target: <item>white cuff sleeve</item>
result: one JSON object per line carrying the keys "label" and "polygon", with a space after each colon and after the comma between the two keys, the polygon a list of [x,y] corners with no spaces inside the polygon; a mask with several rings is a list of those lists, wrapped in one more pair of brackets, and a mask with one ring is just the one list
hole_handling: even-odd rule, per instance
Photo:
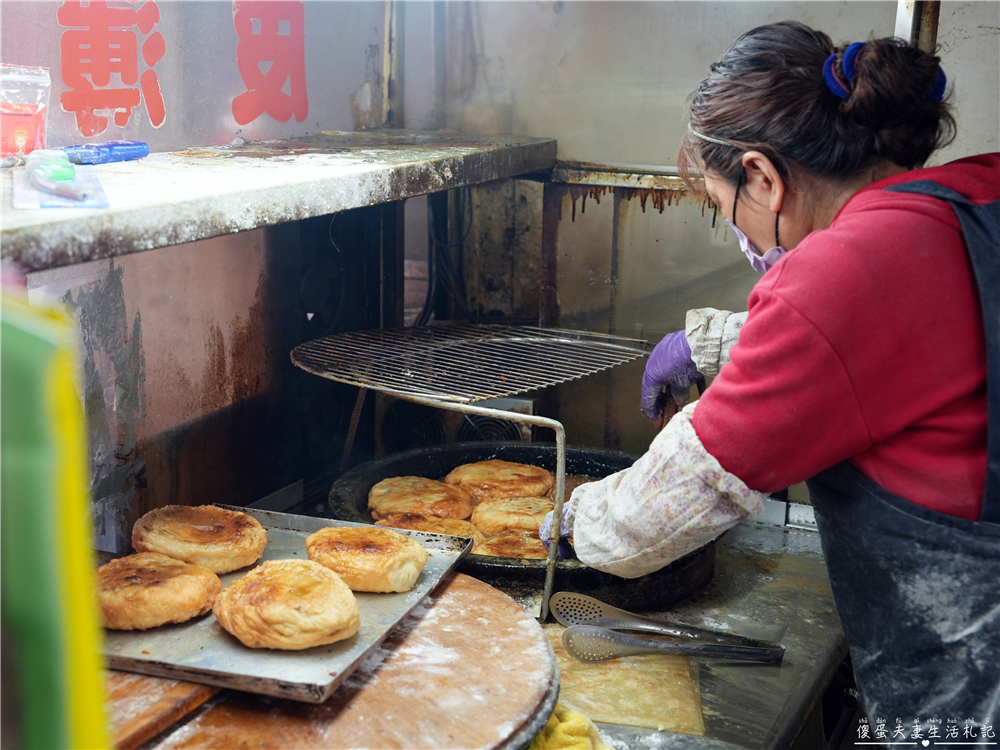
{"label": "white cuff sleeve", "polygon": [[578,558],[589,566],[626,578],[634,578],[657,570],[706,544],[750,515],[760,515],[767,495],[748,488],[740,479],[724,470],[715,458],[704,449],[691,423],[696,401],[679,412],[657,436],[646,453],[631,467],[601,480],[578,487],[568,502],[567,521]]}
{"label": "white cuff sleeve", "polygon": [[747,312],[736,313],[712,308],[688,310],[686,317],[685,331],[687,340],[692,352],[692,359],[699,372],[706,376],[716,376],[722,365],[728,362],[730,349],[738,340],[740,330],[747,319]]}

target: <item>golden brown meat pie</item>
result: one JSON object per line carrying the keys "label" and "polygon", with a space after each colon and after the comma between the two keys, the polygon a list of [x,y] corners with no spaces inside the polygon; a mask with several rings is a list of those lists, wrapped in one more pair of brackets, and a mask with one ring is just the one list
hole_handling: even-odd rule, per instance
{"label": "golden brown meat pie", "polygon": [[192,564],[203,565],[219,575],[247,566],[259,559],[266,545],[266,531],[258,521],[247,514],[210,505],[196,506],[168,505],[145,514],[136,522],[132,532],[132,543],[137,552],[158,552]]}
{"label": "golden brown meat pie", "polygon": [[544,468],[496,459],[466,464],[453,469],[445,478],[444,482],[450,485],[458,486],[467,491],[476,505],[487,500],[514,497],[538,497],[550,495],[554,486],[554,476]]}
{"label": "golden brown meat pie", "polygon": [[554,509],[554,501],[549,497],[519,497],[485,501],[476,507],[471,518],[472,523],[488,538],[504,534],[524,534],[537,536],[539,528],[547,513]]}
{"label": "golden brown meat pie", "polygon": [[310,559],[338,573],[352,591],[388,593],[408,591],[415,584],[428,559],[427,552],[419,542],[392,529],[374,526],[353,527],[325,527],[306,538],[306,549]]}
{"label": "golden brown meat pie", "polygon": [[476,543],[485,542],[485,537],[471,522],[459,519],[449,518],[442,518],[412,513],[395,514],[375,522],[379,526],[412,530],[470,538]]}
{"label": "golden brown meat pie", "polygon": [[469,495],[463,489],[431,479],[412,476],[405,476],[385,479],[377,483],[369,492],[368,504],[372,517],[376,521],[394,514],[407,513],[416,513],[421,515],[463,519],[468,519],[472,511],[472,504]]}
{"label": "golden brown meat pie", "polygon": [[539,538],[520,534],[506,534],[488,538],[484,544],[476,546],[472,551],[477,554],[510,558],[533,559],[542,559],[547,557],[547,550]]}
{"label": "golden brown meat pie", "polygon": [[159,553],[143,552],[112,560],[97,569],[97,589],[99,606],[104,627],[116,630],[144,630],[170,623],[180,623],[207,613],[212,607],[221,590],[221,582],[216,574],[204,566],[189,564]]}
{"label": "golden brown meat pie", "polygon": [[344,581],[335,572],[309,560],[284,559],[265,562],[225,589],[216,601],[213,610],[221,626],[248,647],[287,650],[300,650],[328,644],[349,638],[360,628],[360,615],[355,597]]}

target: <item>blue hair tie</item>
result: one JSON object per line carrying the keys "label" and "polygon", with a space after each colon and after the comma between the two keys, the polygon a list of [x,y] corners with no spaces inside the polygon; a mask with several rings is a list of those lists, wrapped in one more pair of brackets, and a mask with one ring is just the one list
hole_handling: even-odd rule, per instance
{"label": "blue hair tie", "polygon": [[[823,74],[824,80],[829,90],[842,99],[847,99],[851,92],[847,87],[847,82],[853,82],[855,75],[855,63],[858,55],[867,42],[857,42],[849,45],[844,52],[841,64],[841,68],[847,81],[846,82],[837,75],[835,67],[836,53],[830,55],[825,62],[823,68]],[[929,99],[936,103],[940,103],[944,97],[947,81],[946,76],[939,65],[935,85],[928,95]]]}
{"label": "blue hair tie", "polygon": [[828,57],[823,66],[822,72],[824,80],[829,90],[841,99],[847,99],[850,93],[843,82],[838,77],[833,67],[836,59],[836,52]]}
{"label": "blue hair tie", "polygon": [[848,82],[853,82],[855,75],[854,65],[856,57],[868,42],[857,42],[849,45],[844,53],[841,66],[844,74]]}
{"label": "blue hair tie", "polygon": [[939,65],[937,72],[936,84],[927,97],[936,103],[940,103],[942,101],[945,91],[947,80],[943,71]]}

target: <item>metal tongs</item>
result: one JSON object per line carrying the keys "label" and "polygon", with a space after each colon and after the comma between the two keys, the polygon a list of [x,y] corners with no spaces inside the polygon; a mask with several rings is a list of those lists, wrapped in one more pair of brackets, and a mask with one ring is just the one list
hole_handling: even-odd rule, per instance
{"label": "metal tongs", "polygon": [[[666,622],[624,611],[582,594],[559,591],[550,598],[550,610],[557,621],[567,627],[562,636],[563,646],[570,655],[580,661],[596,662],[633,654],[658,652],[689,656],[780,663],[784,653],[784,646],[778,643]],[[621,630],[644,631],[670,636],[680,640],[666,641],[647,639],[616,632]]]}

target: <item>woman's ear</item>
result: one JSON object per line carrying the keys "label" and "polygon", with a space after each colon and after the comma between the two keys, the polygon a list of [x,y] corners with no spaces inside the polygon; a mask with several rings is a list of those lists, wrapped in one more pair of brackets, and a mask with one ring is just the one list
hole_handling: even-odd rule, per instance
{"label": "woman's ear", "polygon": [[759,203],[767,206],[769,211],[775,213],[780,210],[784,196],[785,187],[783,179],[771,160],[765,155],[758,151],[748,151],[743,154],[742,161],[746,176],[745,186],[750,196]]}

